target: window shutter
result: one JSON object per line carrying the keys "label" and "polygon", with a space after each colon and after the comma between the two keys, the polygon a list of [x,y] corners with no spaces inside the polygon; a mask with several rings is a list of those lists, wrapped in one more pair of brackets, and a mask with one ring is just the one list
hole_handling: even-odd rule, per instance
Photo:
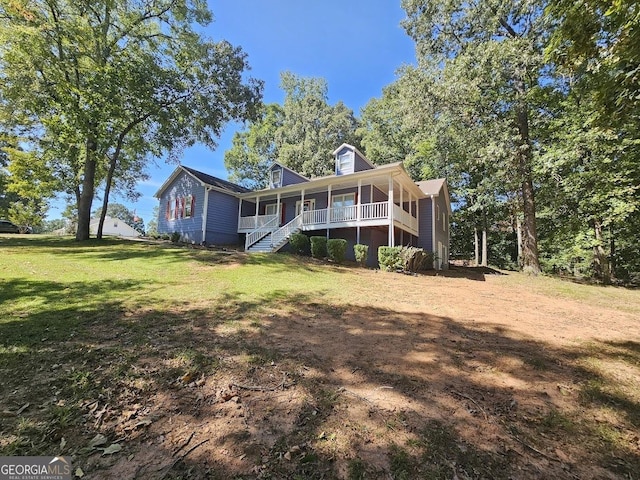
{"label": "window shutter", "polygon": [[194,217],[195,215],[195,195],[192,195],[191,200],[191,217]]}
{"label": "window shutter", "polygon": [[167,221],[168,220],[170,219],[171,203],[169,199],[167,202],[165,216]]}
{"label": "window shutter", "polygon": [[179,202],[180,202],[179,198],[176,198],[175,203],[175,218],[179,218]]}

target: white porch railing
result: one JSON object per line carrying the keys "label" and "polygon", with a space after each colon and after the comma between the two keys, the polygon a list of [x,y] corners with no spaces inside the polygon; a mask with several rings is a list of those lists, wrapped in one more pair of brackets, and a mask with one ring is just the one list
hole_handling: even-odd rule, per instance
{"label": "white porch railing", "polygon": [[281,247],[291,235],[293,233],[299,231],[302,225],[302,214],[300,214],[291,221],[282,227],[275,231],[271,233],[271,243],[272,247],[277,249]]}
{"label": "white porch railing", "polygon": [[361,219],[364,220],[380,219],[384,219],[388,218],[388,202],[380,202],[365,204],[361,204]]}
{"label": "white porch railing", "polygon": [[394,218],[399,221],[403,224],[409,226],[411,229],[416,230],[418,229],[418,222],[417,218],[413,217],[410,213],[404,210],[399,206],[394,204]]}
{"label": "white porch railing", "polygon": [[329,209],[330,215],[329,214],[330,222],[334,223],[354,221],[357,220],[357,205],[351,205],[353,206],[336,207]]}
{"label": "white porch railing", "polygon": [[259,216],[240,217],[238,227],[241,230],[252,230],[261,228],[268,224],[270,225],[273,220],[278,218],[278,215],[257,215]]}
{"label": "white porch railing", "polygon": [[272,219],[265,223],[255,230],[251,232],[246,235],[245,244],[245,250],[248,250],[250,246],[251,246],[273,231],[278,227],[278,215],[271,215]]}
{"label": "white porch railing", "polygon": [[327,223],[327,209],[321,209],[319,210],[312,210],[303,212],[302,217],[302,225],[319,225]]}
{"label": "white porch railing", "polygon": [[[359,205],[360,215],[358,219],[358,205],[306,211],[294,218],[299,222],[299,227],[316,227],[321,228],[328,225],[341,223],[378,220],[383,221],[389,219],[389,205],[387,201]],[[269,233],[276,231],[279,219],[279,215],[262,215],[260,216],[241,217],[239,221],[239,230],[254,230],[247,234],[246,249]],[[393,214],[395,220],[415,231],[418,231],[418,219],[408,212],[404,210],[399,206],[394,204]]]}

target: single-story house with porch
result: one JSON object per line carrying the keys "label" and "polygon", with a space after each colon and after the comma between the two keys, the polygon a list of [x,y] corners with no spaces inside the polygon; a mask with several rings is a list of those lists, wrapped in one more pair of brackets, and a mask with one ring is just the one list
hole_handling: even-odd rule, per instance
{"label": "single-story house with porch", "polygon": [[308,235],[325,235],[329,238],[342,238],[348,240],[347,258],[353,258],[353,245],[357,243],[369,245],[369,265],[376,265],[378,246],[411,245],[436,253],[436,269],[448,268],[451,205],[446,179],[413,182],[401,162],[375,166],[355,147],[344,143],[334,151],[335,173],[327,177],[307,178],[279,163],[274,163],[268,170],[269,185],[266,189],[252,190],[180,165],[154,195],[160,200],[158,232],[169,234],[177,231],[186,242],[222,245],[243,245],[247,252],[274,252],[287,247],[291,233],[302,232]]}

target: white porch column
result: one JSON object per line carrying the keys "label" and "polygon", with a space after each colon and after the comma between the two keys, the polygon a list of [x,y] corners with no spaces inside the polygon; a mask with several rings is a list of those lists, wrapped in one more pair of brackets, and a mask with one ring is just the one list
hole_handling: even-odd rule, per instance
{"label": "white porch column", "polygon": [[361,201],[362,185],[362,181],[360,178],[358,181],[357,200],[356,204],[357,212],[357,226],[356,231],[357,235],[356,242],[358,245],[360,242],[360,221],[362,216],[361,213]]}
{"label": "white porch column", "polygon": [[393,212],[394,208],[393,196],[394,198],[394,192],[393,177],[389,175],[388,198],[388,209],[389,223],[388,246],[395,246],[394,223],[394,217]]}
{"label": "white porch column", "polygon": [[416,225],[416,229],[418,237],[419,237],[420,233],[419,226],[419,199],[420,198],[416,197],[415,204],[415,216],[417,220]]}
{"label": "white porch column", "polygon": [[257,196],[256,197],[256,202],[254,228],[255,229],[259,228],[258,227],[259,206],[260,197],[259,195]]}
{"label": "white porch column", "polygon": [[239,198],[238,216],[238,226],[240,226],[241,219],[242,207],[242,198]]}
{"label": "white porch column", "polygon": [[[300,210],[299,214],[303,214],[304,212],[305,193],[305,189],[302,189],[301,192],[301,197]],[[304,224],[304,215],[302,219],[303,220],[302,224]]]}
{"label": "white porch column", "polygon": [[432,252],[434,252],[434,257],[433,268],[437,270],[437,263],[435,259],[435,254],[437,253],[436,244],[436,216],[435,199],[433,195],[430,195],[432,211],[432,222],[431,226],[432,232]]}
{"label": "white porch column", "polygon": [[202,226],[202,243],[206,243],[206,226],[207,222],[208,210],[209,190],[210,191],[209,187],[205,187],[205,192],[203,205]]}
{"label": "white porch column", "polygon": [[329,228],[330,219],[331,205],[331,198],[332,186],[330,185],[328,186],[327,203],[327,213],[326,217],[327,229]]}
{"label": "white porch column", "polygon": [[281,209],[281,195],[279,192],[277,195],[277,205],[276,210],[277,220],[277,224],[279,227],[281,220],[282,217],[280,207]]}

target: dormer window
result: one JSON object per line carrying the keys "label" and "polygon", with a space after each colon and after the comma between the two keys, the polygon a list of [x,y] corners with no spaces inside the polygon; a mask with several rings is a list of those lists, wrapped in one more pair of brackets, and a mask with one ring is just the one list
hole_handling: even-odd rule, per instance
{"label": "dormer window", "polygon": [[341,174],[349,173],[353,173],[354,169],[353,164],[353,155],[351,151],[347,151],[342,153],[337,156],[337,165],[336,174],[340,175]]}
{"label": "dormer window", "polygon": [[271,172],[271,187],[273,188],[277,188],[281,186],[282,176],[282,170],[278,168],[277,169],[273,169]]}

